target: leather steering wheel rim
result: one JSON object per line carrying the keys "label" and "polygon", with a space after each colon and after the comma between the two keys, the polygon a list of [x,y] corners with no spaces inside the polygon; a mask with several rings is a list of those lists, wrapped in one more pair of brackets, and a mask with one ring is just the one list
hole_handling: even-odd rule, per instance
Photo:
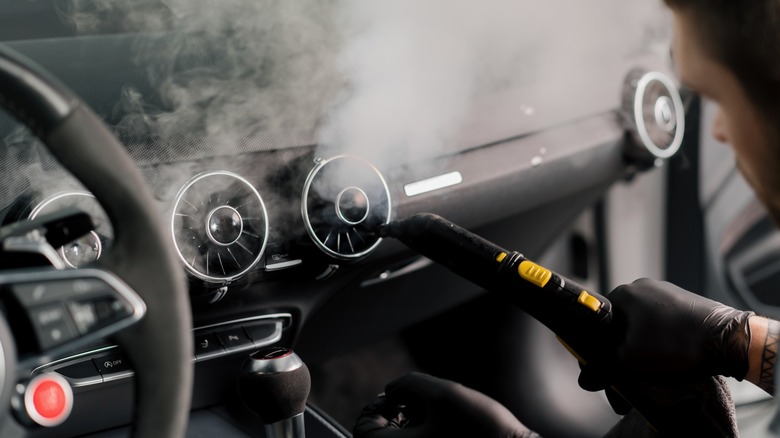
{"label": "leather steering wheel rim", "polygon": [[135,370],[135,402],[133,437],[179,437],[184,435],[191,401],[193,371],[192,318],[185,275],[177,260],[160,211],[140,171],[117,138],[113,135],[100,118],[63,85],[30,60],[0,44],[0,105],[31,129],[42,141],[63,166],[73,174],[97,199],[111,220],[115,236],[110,252],[97,263],[100,267],[113,273],[134,289],[146,304],[147,312],[141,321],[115,336]]}

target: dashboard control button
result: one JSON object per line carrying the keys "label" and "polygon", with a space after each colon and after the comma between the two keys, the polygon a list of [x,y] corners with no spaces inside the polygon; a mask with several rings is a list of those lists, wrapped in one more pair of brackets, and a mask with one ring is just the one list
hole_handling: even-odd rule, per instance
{"label": "dashboard control button", "polygon": [[270,242],[267,246],[265,260],[266,270],[270,271],[281,270],[302,264],[302,260],[298,258],[291,252],[290,245],[286,242]]}
{"label": "dashboard control button", "polygon": [[121,354],[113,354],[111,355],[93,358],[94,363],[101,375],[106,376],[110,376],[115,374],[126,373],[132,371],[129,361]]}
{"label": "dashboard control button", "polygon": [[249,348],[253,347],[253,343],[240,327],[224,330],[217,333],[218,338],[227,352],[230,352]]}
{"label": "dashboard control button", "polygon": [[281,339],[282,329],[282,321],[275,321],[273,322],[267,322],[251,325],[245,325],[243,328],[251,339],[255,347],[263,347],[278,341]]}
{"label": "dashboard control button", "polygon": [[220,355],[225,353],[225,350],[220,343],[216,335],[212,333],[202,334],[195,336],[194,352],[197,359],[203,359]]}
{"label": "dashboard control button", "polygon": [[266,251],[266,265],[270,264],[288,261],[291,259],[289,248],[286,242],[280,241],[274,241],[268,243]]}
{"label": "dashboard control button", "polygon": [[34,329],[41,349],[48,349],[76,338],[78,334],[73,327],[67,312],[63,304],[54,304],[37,307],[29,310],[29,316]]}
{"label": "dashboard control button", "polygon": [[126,304],[112,296],[105,295],[77,301],[72,301],[68,302],[68,308],[73,319],[80,334],[86,334],[128,317],[132,315],[132,311]]}
{"label": "dashboard control button", "polygon": [[54,371],[66,378],[71,385],[75,387],[98,383],[102,383],[102,377],[95,364],[91,359],[87,359],[56,368]]}

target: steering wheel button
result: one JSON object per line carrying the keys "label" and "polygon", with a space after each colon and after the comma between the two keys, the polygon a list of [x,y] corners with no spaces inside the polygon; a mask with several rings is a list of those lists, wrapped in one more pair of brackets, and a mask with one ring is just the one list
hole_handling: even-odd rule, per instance
{"label": "steering wheel button", "polygon": [[104,296],[88,301],[89,305],[93,307],[98,322],[101,326],[129,316],[132,314],[131,309],[122,301],[110,296]]}
{"label": "steering wheel button", "polygon": [[84,334],[88,333],[91,327],[95,325],[97,321],[97,317],[94,304],[90,303],[84,303],[70,302],[68,306],[74,321],[80,333]]}
{"label": "steering wheel button", "polygon": [[33,402],[35,410],[44,417],[49,419],[56,418],[61,415],[65,408],[66,404],[64,390],[55,381],[47,380],[38,385],[33,394]]}
{"label": "steering wheel button", "polygon": [[37,337],[41,349],[48,349],[76,338],[77,334],[63,305],[59,304],[53,304],[34,308],[29,311],[29,316]]}
{"label": "steering wheel button", "polygon": [[66,420],[70,414],[73,403],[73,392],[67,381],[60,376],[52,373],[48,373],[37,376],[28,384],[24,395],[25,409],[30,419],[41,426],[52,427],[60,424]]}
{"label": "steering wheel button", "polygon": [[16,297],[22,305],[29,307],[56,302],[81,296],[92,294],[112,289],[106,283],[98,279],[90,278],[76,278],[76,279],[23,283],[11,285],[11,289]]}

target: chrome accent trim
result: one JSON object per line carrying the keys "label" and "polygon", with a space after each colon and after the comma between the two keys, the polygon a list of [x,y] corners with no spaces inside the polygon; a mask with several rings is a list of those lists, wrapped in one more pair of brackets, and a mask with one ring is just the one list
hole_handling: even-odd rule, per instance
{"label": "chrome accent trim", "polygon": [[[28,216],[29,219],[35,219],[42,210],[53,202],[66,197],[73,196],[84,196],[89,198],[96,199],[91,193],[82,191],[67,191],[63,192],[57,193],[45,199],[34,208],[33,209]],[[101,258],[103,250],[99,235],[94,230],[89,232],[95,240],[97,247],[97,253],[96,260]],[[64,251],[64,247],[60,247],[59,255],[69,268],[79,268],[76,266],[67,259]]]}
{"label": "chrome accent trim", "polygon": [[39,254],[47,259],[55,270],[62,271],[68,268],[68,264],[61,258],[59,254],[46,240],[37,229],[30,231],[23,236],[19,236],[9,237],[3,240],[3,249],[9,251],[14,251]]}
{"label": "chrome accent trim", "polygon": [[[358,187],[350,186],[340,191],[336,198],[334,205],[336,212],[337,217],[345,223],[349,225],[357,225],[363,222],[368,216],[370,212],[370,200],[367,194],[363,190]],[[357,221],[351,221],[344,217],[340,207],[341,197],[349,190],[356,190],[362,194],[366,200],[366,209],[365,213],[361,219]]]}
{"label": "chrome accent trim", "polygon": [[[239,240],[239,239],[243,233],[243,219],[239,212],[234,208],[228,205],[224,205],[216,208],[211,211],[208,215],[206,222],[206,231],[209,238],[212,242],[218,245],[226,247],[231,245]],[[222,209],[228,209],[236,213],[239,218],[240,222],[240,231],[237,237],[232,242],[226,243],[221,242],[216,239],[212,234],[210,225],[211,219],[216,212]]]}
{"label": "chrome accent trim", "polygon": [[338,264],[329,264],[327,268],[321,273],[317,276],[316,275],[315,280],[319,281],[327,279],[338,271],[340,267]]}
{"label": "chrome accent trim", "polygon": [[[249,181],[239,175],[232,172],[224,171],[212,171],[199,174],[192,178],[180,189],[175,198],[170,220],[170,226],[172,238],[176,252],[179,258],[189,273],[200,279],[212,283],[220,283],[231,282],[247,273],[255,267],[262,258],[267,245],[269,229],[268,213],[264,202],[259,193]],[[175,216],[183,196],[189,188],[197,182],[214,175],[226,176],[235,178],[248,187],[257,198],[263,213],[265,223],[261,248],[253,262],[246,268],[242,271],[233,275],[222,277],[217,277],[205,274],[201,272],[189,263],[183,256],[176,239]]]}
{"label": "chrome accent trim", "polygon": [[47,368],[52,368],[52,371],[56,371],[56,365],[65,365],[69,362],[78,360],[85,357],[99,354],[105,352],[113,350],[119,347],[116,345],[111,345],[109,346],[103,347],[85,352],[80,353],[53,361],[39,366],[35,368],[31,371],[31,376],[39,373],[42,369]]}
{"label": "chrome accent trim", "polygon": [[269,438],[305,438],[304,413],[300,413],[292,417],[270,424],[265,424],[265,435]]}
{"label": "chrome accent trim", "polygon": [[[90,231],[90,233],[95,240],[96,245],[97,249],[97,254],[95,260],[99,260],[102,255],[103,249],[100,239],[99,235],[94,231]],[[70,267],[75,269],[79,267],[69,261],[65,252],[65,246],[60,247],[59,253],[61,257],[69,267]]]}
{"label": "chrome accent trim", "polygon": [[387,197],[387,202],[388,216],[385,223],[389,223],[392,215],[392,200],[388,186],[383,176],[376,167],[366,160],[352,155],[338,155],[327,159],[318,158],[314,160],[316,165],[307,176],[302,193],[301,210],[306,230],[312,240],[318,248],[327,254],[337,259],[344,260],[351,260],[358,259],[367,255],[373,251],[381,242],[383,238],[378,238],[376,242],[364,251],[352,254],[343,254],[332,250],[325,245],[316,234],[313,228],[307,209],[307,201],[311,187],[315,177],[327,164],[340,159],[352,159],[360,161],[370,167],[376,174],[382,184]]}
{"label": "chrome accent trim", "polygon": [[81,191],[67,191],[63,192],[57,193],[45,199],[34,208],[32,210],[28,216],[29,219],[34,219],[44,208],[50,204],[55,201],[72,195],[83,196],[89,197],[95,199],[94,195],[90,193]]}
{"label": "chrome accent trim", "polygon": [[673,133],[676,127],[676,120],[672,118],[673,102],[671,98],[667,96],[661,96],[656,101],[654,109],[654,115],[656,124],[670,134]]}
{"label": "chrome accent trim", "polygon": [[291,321],[293,316],[289,313],[276,313],[272,314],[262,315],[233,320],[226,322],[219,323],[203,326],[193,329],[193,331],[197,331],[204,330],[227,325],[231,325],[240,324],[248,322],[256,322],[268,319],[285,319]]}
{"label": "chrome accent trim", "polygon": [[447,173],[422,180],[406,184],[404,187],[404,191],[407,196],[411,197],[441,189],[457,185],[463,182],[462,174],[458,171],[452,171],[454,172]]}
{"label": "chrome accent trim", "polygon": [[123,372],[107,374],[102,376],[103,380],[103,383],[120,380],[133,377],[135,375],[134,371],[125,371]]}
{"label": "chrome accent trim", "polygon": [[295,260],[291,260],[283,262],[268,264],[266,264],[265,270],[270,272],[272,271],[276,271],[285,269],[302,264],[302,259],[296,259]]}
{"label": "chrome accent trim", "polygon": [[[282,347],[277,348],[269,347],[265,352],[261,350],[250,356],[251,360],[247,360],[242,367],[243,371],[249,373],[263,375],[290,372],[298,369],[303,366],[303,362],[298,355],[288,348]],[[282,353],[281,355],[268,357],[266,356],[273,353]]]}
{"label": "chrome accent trim", "polygon": [[[669,158],[675,154],[679,149],[682,143],[685,126],[684,107],[677,88],[673,82],[665,75],[659,72],[653,71],[645,74],[638,80],[634,97],[634,116],[637,127],[637,132],[641,139],[644,147],[655,157],[664,159]],[[648,134],[647,127],[644,120],[643,102],[646,89],[652,81],[658,81],[667,88],[671,97],[674,107],[676,120],[677,124],[673,142],[668,148],[662,149],[655,145]]]}
{"label": "chrome accent trim", "polygon": [[[283,326],[281,321],[275,321],[275,328],[273,334],[269,336],[264,339],[258,341],[252,340],[254,348],[259,348],[271,345],[281,340],[283,333]],[[239,351],[243,351],[246,349],[240,349]]]}
{"label": "chrome accent trim", "polygon": [[[253,344],[246,347],[229,352],[218,353],[198,358],[193,357],[193,362],[196,362],[239,352],[251,350],[269,345],[281,340],[284,329],[292,319],[292,315],[288,313],[275,313],[244,318],[195,328],[193,332],[206,330],[225,326],[257,322],[268,320],[275,320],[276,329],[273,334],[258,344],[253,339]],[[83,358],[96,355],[117,349],[119,345],[110,345],[63,358],[38,366],[31,371],[31,376],[44,372],[56,372],[60,365],[66,366]],[[133,371],[122,372],[105,376],[99,375],[97,379],[69,379],[63,376],[67,380],[75,387],[88,386],[131,377],[135,375]]]}

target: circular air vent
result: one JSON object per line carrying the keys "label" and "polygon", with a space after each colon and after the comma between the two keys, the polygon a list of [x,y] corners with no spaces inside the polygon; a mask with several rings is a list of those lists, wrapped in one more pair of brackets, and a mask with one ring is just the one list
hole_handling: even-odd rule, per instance
{"label": "circular air vent", "polygon": [[94,229],[85,235],[68,243],[57,249],[62,260],[71,268],[77,268],[97,260],[101,257],[103,252],[108,246],[113,236],[113,230],[105,212],[92,194],[87,192],[75,191],[71,192],[61,192],[48,197],[34,207],[29,214],[29,219],[34,219],[39,216],[54,212],[69,207],[75,207],[90,215]]}
{"label": "circular air vent", "polygon": [[378,246],[381,240],[375,233],[377,226],[390,222],[391,204],[389,191],[385,180],[376,168],[365,160],[351,156],[337,156],[327,160],[319,160],[306,179],[303,192],[302,213],[307,232],[316,245],[329,256],[344,260],[355,259],[365,256]]}
{"label": "circular air vent", "polygon": [[676,86],[668,76],[656,71],[647,72],[641,69],[634,69],[627,75],[624,87],[623,112],[628,122],[628,128],[634,138],[634,142],[629,153],[632,157],[646,160],[667,159],[673,156],[679,149],[682,143],[685,127],[684,108],[680,94]]}
{"label": "circular air vent", "polygon": [[214,283],[226,283],[232,281],[246,273],[260,261],[267,241],[268,230],[267,211],[260,195],[249,182],[234,173],[219,171],[197,175],[182,187],[176,197],[171,221],[174,242],[179,256],[190,273],[203,280]]}

